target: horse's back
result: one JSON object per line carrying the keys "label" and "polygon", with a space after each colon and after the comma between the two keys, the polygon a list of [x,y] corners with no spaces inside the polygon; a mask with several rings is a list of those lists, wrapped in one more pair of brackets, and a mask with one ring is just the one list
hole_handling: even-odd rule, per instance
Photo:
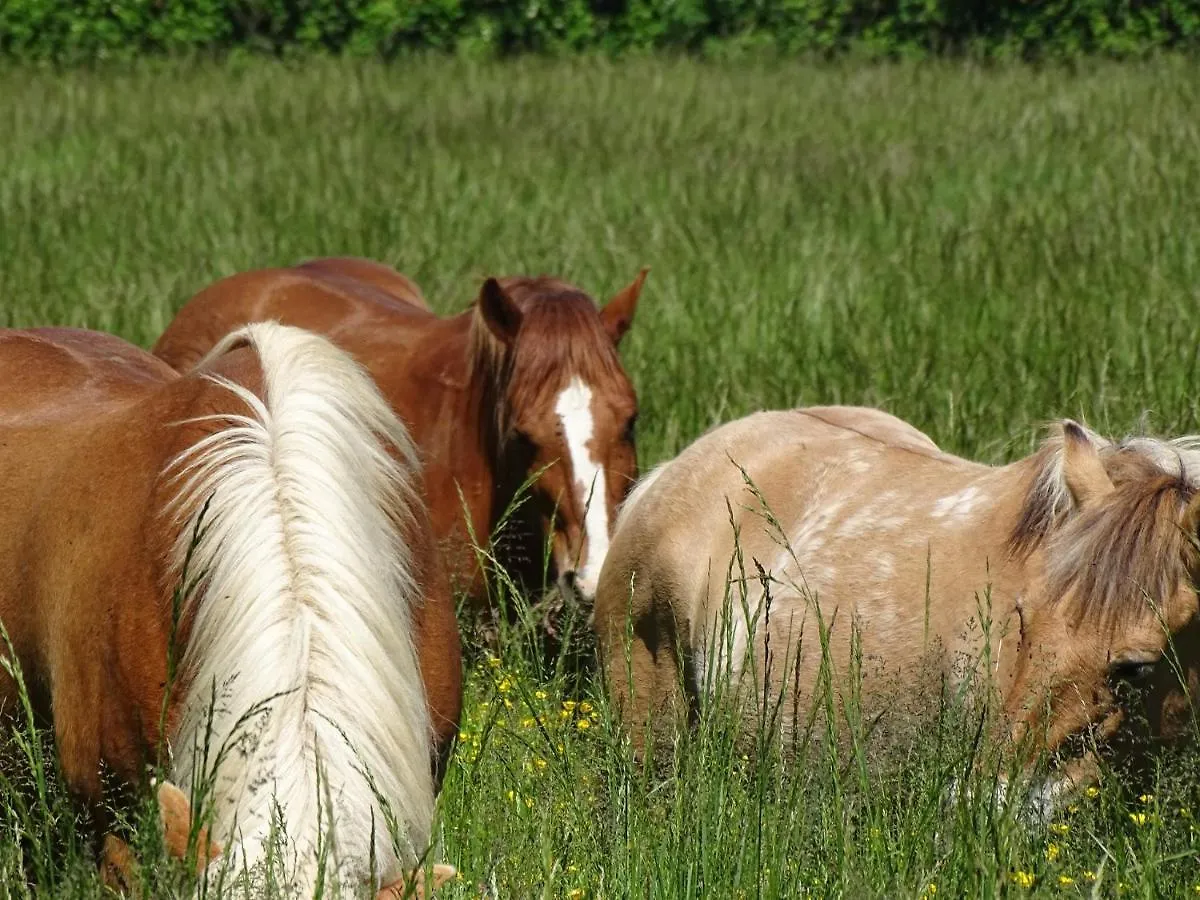
{"label": "horse's back", "polygon": [[115,405],[134,401],[176,375],[163,361],[115,336],[86,330],[63,328],[40,328],[36,329],[0,331],[0,383],[6,387],[0,400],[0,419],[11,426],[26,421],[44,423],[60,419],[77,420],[101,413]]}
{"label": "horse's back", "polygon": [[942,451],[932,439],[909,423],[891,414],[875,408],[852,406],[815,406],[795,410],[803,415],[835,428],[852,432],[889,446],[910,450],[914,452],[941,455]]}
{"label": "horse's back", "polygon": [[421,310],[430,311],[429,305],[416,282],[394,268],[370,259],[354,257],[328,257],[309,260],[294,267],[327,278],[343,278],[372,286],[382,292],[397,303],[414,306]]}
{"label": "horse's back", "polygon": [[385,334],[395,339],[402,330],[435,319],[414,283],[396,271],[365,259],[321,259],[286,268],[261,269],[230,275],[206,287],[184,304],[155,345],[153,353],[181,372],[190,369],[224,336],[242,325],[271,320],[321,333],[354,353],[354,334]]}
{"label": "horse's back", "polygon": [[838,478],[850,483],[864,474],[869,460],[873,477],[888,478],[893,473],[962,462],[942,451],[920,430],[883,411],[861,407],[811,407],[788,410],[760,411],[709,430],[670,461],[656,468],[632,493],[620,518],[610,551],[615,566],[629,567],[634,562],[620,563],[622,551],[642,560],[669,552],[683,569],[695,571],[699,551],[704,547],[718,555],[729,537],[727,498],[737,510],[766,503],[772,514],[785,522],[814,501]]}

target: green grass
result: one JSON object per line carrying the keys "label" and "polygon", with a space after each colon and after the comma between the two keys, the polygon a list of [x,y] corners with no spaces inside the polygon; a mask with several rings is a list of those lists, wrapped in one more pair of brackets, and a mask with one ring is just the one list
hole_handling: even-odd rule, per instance
{"label": "green grass", "polygon": [[[74,325],[110,330],[148,347],[185,298],[225,273],[321,254],[356,254],[390,262],[417,279],[440,311],[462,309],[485,273],[556,272],[602,299],[629,281],[643,263],[653,267],[624,355],[642,400],[640,458],[644,467],[672,455],[708,427],[758,408],[811,403],[877,404],[911,421],[948,449],[996,463],[1030,451],[1045,419],[1074,415],[1111,434],[1143,427],[1172,434],[1200,431],[1200,65],[1174,60],[1076,69],[696,64],[684,61],[468,63],[426,60],[386,67],[315,60],[297,64],[160,65],[122,72],[0,70],[0,326]],[[1200,806],[1193,758],[1171,760],[1146,803],[1109,785],[1070,817],[1065,834],[1029,831],[982,799],[943,806],[947,786],[971,758],[971,729],[950,717],[863,757],[814,748],[786,762],[771,747],[735,742],[718,714],[648,773],[632,765],[597,683],[535,660],[518,640],[504,643],[496,667],[474,649],[463,740],[441,801],[437,851],[471,883],[494,886],[499,896],[711,897],[890,896],[1078,895],[1183,896],[1200,883],[1200,840],[1188,816]],[[27,896],[25,874],[39,878],[38,897],[96,896],[89,860],[60,791],[0,783],[0,897]]]}

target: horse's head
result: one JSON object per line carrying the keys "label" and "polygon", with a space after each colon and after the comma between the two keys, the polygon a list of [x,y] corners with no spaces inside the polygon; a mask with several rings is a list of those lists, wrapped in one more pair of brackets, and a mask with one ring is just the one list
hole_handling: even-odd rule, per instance
{"label": "horse's head", "polygon": [[499,445],[509,467],[531,480],[530,489],[547,534],[552,536],[553,561],[560,586],[592,599],[615,517],[615,510],[637,475],[634,429],[638,411],[636,395],[617,354],[617,346],[631,324],[647,270],[643,269],[634,280],[599,310],[589,296],[569,285],[547,277],[487,279],[476,304],[477,321],[487,327],[478,329],[485,344],[478,356],[491,362],[498,391],[496,415]]}
{"label": "horse's head", "polygon": [[1195,583],[1197,572],[1197,526],[1200,521],[1200,455],[1189,440],[1167,442],[1138,438],[1113,445],[1067,420],[1060,440],[1051,440],[1013,538],[1016,552],[1042,556],[1041,573],[1018,604],[1019,643],[1005,702],[1017,738],[1039,736],[1064,765],[1047,798],[1068,785],[1060,779],[1080,780],[1094,764],[1097,753],[1141,756],[1150,745],[1181,740],[1193,727],[1193,693],[1200,685],[1200,621]]}

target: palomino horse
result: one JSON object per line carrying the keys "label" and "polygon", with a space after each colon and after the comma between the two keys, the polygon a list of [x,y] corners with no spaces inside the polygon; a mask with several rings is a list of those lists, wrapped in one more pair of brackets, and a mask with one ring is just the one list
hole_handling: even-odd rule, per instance
{"label": "palomino horse", "polygon": [[[181,377],[158,359],[110,335],[66,329],[0,332],[0,470],[5,477],[0,516],[0,614],[36,708],[51,722],[66,783],[95,811],[102,800],[102,766],[128,787],[139,784],[146,764],[159,759],[182,791],[159,792],[165,821],[200,802],[216,845],[233,871],[245,871],[267,855],[280,814],[287,828],[296,888],[310,895],[321,864],[341,897],[400,878],[429,844],[435,789],[433,719],[454,725],[461,700],[459,643],[447,583],[439,579],[428,520],[419,500],[419,468],[410,438],[364,371],[322,336],[274,324],[259,324],[229,334],[191,374]],[[16,683],[0,672],[0,710],[14,712]]]}
{"label": "palomino horse", "polygon": [[598,311],[590,297],[566,283],[548,277],[487,279],[472,309],[448,319],[434,316],[413,282],[384,265],[360,259],[322,259],[287,268],[245,272],[218,281],[187,302],[158,341],[153,352],[184,372],[227,332],[242,323],[272,319],[325,333],[365,365],[409,429],[422,453],[434,531],[443,545],[449,572],[480,607],[486,598],[472,543],[486,544],[523,483],[533,476],[530,499],[507,524],[499,562],[530,587],[541,584],[546,546],[552,541],[551,577],[590,601],[608,545],[615,510],[637,473],[634,434],[638,401],[616,351],[632,321],[646,270]]}
{"label": "palomino horse", "polygon": [[[1034,455],[997,468],[951,456],[910,425],[879,411],[848,406],[757,413],[717,428],[644,478],[625,503],[601,579],[594,613],[610,684],[639,745],[647,720],[671,721],[685,706],[679,693],[712,690],[714,671],[792,700],[776,708],[794,721],[798,695],[815,693],[823,657],[821,631],[828,629],[828,659],[836,672],[852,670],[852,631],[859,632],[863,699],[885,704],[884,689],[921,690],[920,667],[938,663],[959,685],[968,674],[993,674],[1013,735],[1062,755],[1081,736],[1090,748],[1128,746],[1127,737],[1182,738],[1193,722],[1188,694],[1200,684],[1200,624],[1194,587],[1200,456],[1195,440],[1104,439],[1067,419]],[[1039,807],[1095,774],[1097,756],[1069,757],[1037,798]]]}

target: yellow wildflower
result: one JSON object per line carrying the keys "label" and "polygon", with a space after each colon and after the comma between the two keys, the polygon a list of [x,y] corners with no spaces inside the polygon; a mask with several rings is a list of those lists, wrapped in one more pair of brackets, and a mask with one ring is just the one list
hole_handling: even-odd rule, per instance
{"label": "yellow wildflower", "polygon": [[1145,825],[1149,820],[1149,816],[1144,813],[1129,813],[1129,817],[1134,824],[1140,827]]}
{"label": "yellow wildflower", "polygon": [[1066,823],[1054,823],[1049,826],[1050,831],[1055,834],[1061,836],[1065,835],[1070,831],[1070,826]]}
{"label": "yellow wildflower", "polygon": [[1045,850],[1045,855],[1048,861],[1053,861],[1057,859],[1060,854],[1060,847],[1055,843],[1049,843]]}
{"label": "yellow wildflower", "polygon": [[568,900],[579,900],[583,897],[585,892],[582,888],[575,888],[567,893]]}
{"label": "yellow wildflower", "polygon": [[498,683],[498,691],[503,694],[507,693],[511,690],[512,684],[511,680],[507,675]]}
{"label": "yellow wildflower", "polygon": [[569,713],[573,711],[576,707],[576,702],[568,700],[563,702],[562,706],[565,711]]}
{"label": "yellow wildflower", "polygon": [[1072,885],[1075,883],[1075,879],[1067,875],[1058,875],[1058,881],[1059,885],[1064,887]]}
{"label": "yellow wildflower", "polygon": [[539,769],[544,769],[547,767],[547,763],[545,759],[538,757],[540,758],[535,758],[534,763],[535,767]]}
{"label": "yellow wildflower", "polygon": [[1144,804],[1150,804],[1154,799],[1154,795],[1150,793],[1146,793],[1139,796],[1139,801]]}
{"label": "yellow wildflower", "polygon": [[1011,880],[1021,888],[1028,888],[1032,887],[1035,881],[1035,876],[1031,873],[1023,871],[1012,872]]}
{"label": "yellow wildflower", "polygon": [[492,668],[499,668],[501,664],[501,660],[494,656],[489,656],[488,661],[488,665]]}
{"label": "yellow wildflower", "polygon": [[1081,873],[1081,877],[1085,880],[1090,882],[1095,881],[1097,876],[1095,872],[1091,870],[1086,870]]}
{"label": "yellow wildflower", "polygon": [[921,895],[922,898],[926,898],[934,896],[937,892],[937,888],[936,884],[931,882],[925,888]]}
{"label": "yellow wildflower", "polygon": [[583,714],[588,714],[592,712],[593,708],[592,703],[585,701],[579,704],[579,711]]}
{"label": "yellow wildflower", "polygon": [[539,700],[543,701],[547,699],[547,695],[545,691],[541,690],[537,690],[535,693],[535,698]]}
{"label": "yellow wildflower", "polygon": [[590,722],[585,719],[581,719],[576,723],[576,727],[581,731],[586,730],[590,727]]}
{"label": "yellow wildflower", "polygon": [[536,723],[535,719],[531,717],[525,717],[521,723],[522,727],[527,728],[533,727]]}
{"label": "yellow wildflower", "polygon": [[1100,792],[1099,789],[1093,786],[1089,786],[1085,791],[1086,795],[1090,798],[1094,798],[1098,797]]}

